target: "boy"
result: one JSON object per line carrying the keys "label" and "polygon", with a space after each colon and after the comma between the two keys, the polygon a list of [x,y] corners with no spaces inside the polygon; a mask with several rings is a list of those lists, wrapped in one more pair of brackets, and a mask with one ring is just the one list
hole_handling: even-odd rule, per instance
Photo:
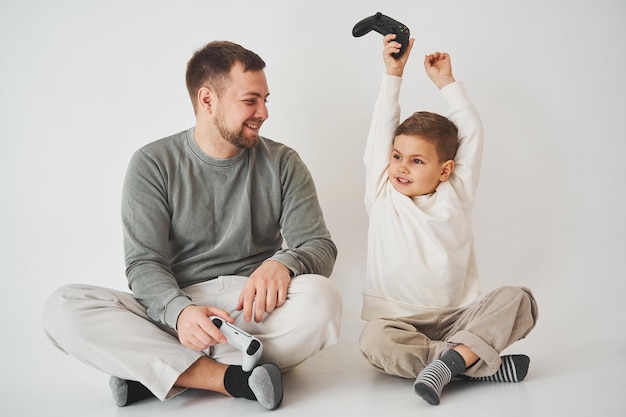
{"label": "boy", "polygon": [[407,378],[415,378],[414,391],[430,404],[439,404],[442,389],[456,375],[471,379],[516,382],[525,378],[530,358],[524,355],[500,356],[500,352],[514,342],[526,336],[535,325],[537,317],[537,304],[527,288],[501,287],[481,298],[473,241],[472,208],[479,175],[483,135],[482,124],[461,83],[456,82],[452,74],[450,56],[437,52],[426,56],[424,63],[427,75],[441,91],[449,110],[448,118],[428,112],[415,113],[398,126],[400,111],[398,100],[404,68],[414,43],[412,38],[404,55],[396,60],[391,54],[399,51],[400,44],[394,41],[395,34],[384,37],[383,58],[386,68],[365,151],[366,179],[366,209],[369,217],[367,278],[364,289],[362,318],[368,321],[361,334],[360,348],[369,362],[384,373]]}

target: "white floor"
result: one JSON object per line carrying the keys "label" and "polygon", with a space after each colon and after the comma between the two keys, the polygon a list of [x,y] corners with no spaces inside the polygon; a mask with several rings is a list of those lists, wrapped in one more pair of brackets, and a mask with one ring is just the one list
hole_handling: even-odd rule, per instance
{"label": "white floor", "polygon": [[[426,412],[430,415],[533,416],[626,416],[626,352],[622,344],[598,343],[591,328],[588,341],[572,345],[561,344],[561,336],[546,343],[554,323],[549,318],[539,325],[529,337],[510,348],[510,352],[522,352],[531,355],[531,369],[526,380],[519,384],[481,383],[455,380],[445,389],[440,406],[430,406],[412,393],[412,381],[383,375],[368,366],[358,353],[357,340],[362,325],[358,317],[358,303],[350,303],[346,309],[340,343],[314,357],[284,377],[285,398],[280,408],[272,412],[276,416],[286,415],[302,417],[326,415],[331,416],[414,416]],[[15,352],[17,359],[4,361],[9,373],[3,375],[0,396],[0,415],[9,417],[26,416],[151,416],[225,416],[260,415],[268,413],[254,401],[228,398],[216,394],[189,391],[167,402],[150,399],[122,408],[115,407],[108,389],[108,377],[57,351],[45,341],[41,347]],[[547,310],[547,315],[558,316]]]}
{"label": "white floor", "polygon": [[[116,408],[108,390],[108,377],[57,351],[45,338],[40,326],[42,304],[57,286],[75,281],[126,289],[119,222],[119,194],[128,158],[140,145],[191,126],[193,120],[181,75],[192,50],[213,39],[226,39],[241,43],[263,56],[272,93],[271,116],[262,133],[296,148],[312,171],[330,229],[340,251],[333,276],[345,299],[344,324],[340,342],[285,376],[285,402],[272,415],[307,416],[509,416],[626,417],[626,261],[624,100],[626,77],[619,75],[626,65],[626,4],[623,0],[502,2],[497,0],[424,2],[402,0],[392,2],[355,0],[302,2],[283,0],[233,2],[199,0],[161,1],[0,0],[0,199],[0,239],[2,343],[0,347],[0,417],[72,416],[189,416],[268,415],[256,402],[190,391],[164,404],[152,399],[124,408]],[[430,406],[412,393],[412,381],[386,376],[368,367],[358,351],[360,292],[364,268],[367,220],[362,201],[363,179],[362,148],[382,67],[379,35],[370,34],[356,41],[349,32],[356,21],[377,11],[398,18],[410,27],[417,41],[405,78],[402,97],[403,113],[425,108],[440,111],[441,97],[423,76],[419,56],[443,48],[452,53],[456,72],[482,113],[487,134],[480,188],[475,209],[476,244],[483,290],[506,284],[530,286],[539,301],[540,321],[529,337],[508,349],[531,356],[529,377],[519,384],[452,383],[444,392],[440,406]]]}

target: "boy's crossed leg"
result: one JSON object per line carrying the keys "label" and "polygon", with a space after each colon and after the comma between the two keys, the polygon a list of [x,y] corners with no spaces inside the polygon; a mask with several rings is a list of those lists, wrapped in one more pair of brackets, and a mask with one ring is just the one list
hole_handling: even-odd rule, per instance
{"label": "boy's crossed leg", "polygon": [[507,355],[501,357],[502,363],[496,373],[492,375],[483,377],[469,377],[461,374],[467,368],[465,360],[461,354],[452,348],[446,352],[440,357],[427,366],[418,376],[414,384],[414,389],[417,395],[421,397],[430,404],[435,405],[439,404],[442,390],[453,378],[457,376],[474,381],[509,382],[520,382],[526,377],[528,370],[530,360],[528,356],[524,355]]}

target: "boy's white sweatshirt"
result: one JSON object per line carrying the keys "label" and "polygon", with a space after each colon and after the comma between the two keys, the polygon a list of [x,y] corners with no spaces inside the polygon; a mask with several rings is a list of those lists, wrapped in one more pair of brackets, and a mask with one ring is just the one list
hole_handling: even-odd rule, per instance
{"label": "boy's white sweatshirt", "polygon": [[412,315],[430,310],[465,306],[476,300],[480,294],[479,279],[473,242],[472,209],[479,176],[482,149],[483,129],[479,115],[467,96],[462,84],[456,81],[440,90],[449,110],[447,117],[458,127],[459,145],[452,174],[448,180],[439,184],[435,192],[429,195],[410,198],[396,191],[389,180],[387,172],[395,131],[400,121],[399,91],[403,79],[385,74],[375,108],[364,157],[366,172],[365,206],[369,217],[367,272],[363,295],[362,319],[369,320],[380,317],[388,318]]}

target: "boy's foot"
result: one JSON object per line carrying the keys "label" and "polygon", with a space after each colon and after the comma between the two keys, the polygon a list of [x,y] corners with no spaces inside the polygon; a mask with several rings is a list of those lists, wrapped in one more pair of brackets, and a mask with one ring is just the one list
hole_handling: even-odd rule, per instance
{"label": "boy's foot", "polygon": [[414,390],[417,395],[421,397],[430,404],[437,405],[440,403],[440,397],[443,387],[449,383],[453,377],[465,370],[465,362],[462,356],[454,350],[449,350],[440,357],[427,366],[418,376],[414,384]]}
{"label": "boy's foot", "polygon": [[482,377],[471,377],[463,375],[459,375],[460,377],[474,381],[499,382],[521,382],[526,376],[528,371],[530,359],[527,355],[507,355],[501,357],[502,362],[497,372],[493,375]]}

